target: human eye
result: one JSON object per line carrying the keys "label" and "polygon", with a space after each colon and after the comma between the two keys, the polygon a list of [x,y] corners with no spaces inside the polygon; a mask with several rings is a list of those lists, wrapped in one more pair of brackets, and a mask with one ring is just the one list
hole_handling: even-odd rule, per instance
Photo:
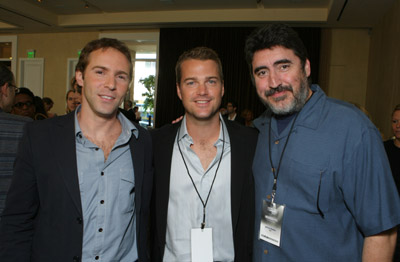
{"label": "human eye", "polygon": [[258,71],[257,70],[256,75],[257,77],[261,78],[267,75],[267,70],[263,69]]}
{"label": "human eye", "polygon": [[194,86],[195,84],[195,82],[191,80],[189,80],[185,82],[185,85],[190,86]]}
{"label": "human eye", "polygon": [[127,81],[128,80],[128,76],[124,74],[121,74],[117,76],[118,79],[123,81]]}
{"label": "human eye", "polygon": [[290,64],[282,64],[280,65],[279,66],[279,70],[282,71],[286,71],[290,68]]}
{"label": "human eye", "polygon": [[100,69],[97,69],[93,72],[95,72],[95,74],[100,76],[104,75],[104,70]]}
{"label": "human eye", "polygon": [[215,79],[209,79],[208,82],[208,84],[213,85],[217,84],[217,80]]}

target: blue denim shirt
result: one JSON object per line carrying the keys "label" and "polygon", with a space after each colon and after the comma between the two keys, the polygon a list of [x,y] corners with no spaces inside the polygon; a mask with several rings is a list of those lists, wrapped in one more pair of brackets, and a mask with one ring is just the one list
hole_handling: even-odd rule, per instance
{"label": "blue denim shirt", "polygon": [[288,136],[291,123],[279,134],[276,120],[267,112],[254,122],[260,132],[253,167],[255,179],[256,207],[255,224],[254,261],[361,261],[364,237],[374,235],[400,224],[400,203],[379,132],[364,114],[353,106],[335,99],[328,98],[318,86],[312,86],[313,94],[300,113],[296,121],[285,151],[278,176],[275,203],[285,205],[280,248],[259,239],[262,202],[272,192],[273,178],[269,157],[268,128],[271,120],[271,156],[274,167],[278,166],[279,159]]}
{"label": "blue denim shirt", "polygon": [[135,187],[134,172],[131,154],[129,144],[132,134],[137,137],[139,132],[134,125],[122,114],[118,114],[118,118],[122,126],[122,131],[105,162],[103,150],[83,136],[76,115],[80,108],[78,107],[75,114],[75,124],[76,144],[79,184],[82,204],[84,229],[83,240],[82,261],[121,261],[136,261],[138,257],[137,252],[136,233],[135,200]]}

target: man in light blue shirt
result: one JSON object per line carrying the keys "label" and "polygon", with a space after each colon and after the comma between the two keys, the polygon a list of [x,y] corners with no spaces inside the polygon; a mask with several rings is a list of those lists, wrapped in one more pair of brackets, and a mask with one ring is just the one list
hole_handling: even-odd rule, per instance
{"label": "man in light blue shirt", "polygon": [[255,196],[256,202],[254,248],[254,261],[391,261],[396,241],[396,227],[400,222],[400,202],[392,177],[379,132],[363,113],[350,104],[330,98],[316,85],[310,85],[308,78],[311,72],[306,50],[302,42],[294,30],[287,26],[279,24],[274,24],[255,30],[246,41],[246,57],[258,95],[267,108],[266,112],[253,123],[260,132],[253,167],[255,179]]}
{"label": "man in light blue shirt", "polygon": [[121,42],[115,39],[104,38],[91,41],[82,50],[76,69],[76,79],[83,91],[81,105],[75,112],[59,117],[27,125],[16,161],[13,178],[0,226],[0,261],[74,261],[114,261],[125,262],[149,260],[147,248],[149,209],[152,184],[152,164],[151,139],[146,130],[126,119],[118,110],[125,96],[132,77],[132,64],[129,49]]}

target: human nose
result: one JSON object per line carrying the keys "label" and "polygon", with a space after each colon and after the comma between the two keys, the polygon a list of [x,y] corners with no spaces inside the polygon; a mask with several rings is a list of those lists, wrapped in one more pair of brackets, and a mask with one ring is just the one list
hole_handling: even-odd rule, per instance
{"label": "human nose", "polygon": [[208,93],[208,88],[206,84],[207,83],[199,83],[198,88],[198,94],[200,95],[204,95]]}
{"label": "human nose", "polygon": [[114,77],[110,76],[108,76],[107,78],[106,76],[105,85],[105,86],[111,90],[114,90],[116,87],[116,81]]}
{"label": "human nose", "polygon": [[276,88],[281,85],[281,81],[278,73],[277,73],[273,70],[271,70],[269,74],[269,78],[270,88]]}

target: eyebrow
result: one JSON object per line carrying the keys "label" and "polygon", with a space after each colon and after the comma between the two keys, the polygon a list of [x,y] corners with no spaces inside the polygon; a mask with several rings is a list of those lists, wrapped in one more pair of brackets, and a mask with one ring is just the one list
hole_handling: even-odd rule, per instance
{"label": "eyebrow", "polygon": [[275,61],[274,64],[275,65],[283,64],[286,63],[290,63],[291,65],[292,61],[288,59],[280,59],[282,60]]}
{"label": "eyebrow", "polygon": [[[274,62],[274,65],[276,65],[288,63],[292,64],[292,61],[288,59],[280,59],[282,60],[278,60]],[[268,69],[268,67],[266,66],[258,66],[260,67],[256,67],[254,70],[254,74],[258,73],[259,71],[264,69]]]}
{"label": "eyebrow", "polygon": [[[92,70],[98,69],[107,70],[105,71],[110,71],[109,68],[102,66],[98,65],[100,66],[94,66],[93,65]],[[122,70],[118,71],[117,70],[117,75],[120,74],[129,75],[128,73]]]}

